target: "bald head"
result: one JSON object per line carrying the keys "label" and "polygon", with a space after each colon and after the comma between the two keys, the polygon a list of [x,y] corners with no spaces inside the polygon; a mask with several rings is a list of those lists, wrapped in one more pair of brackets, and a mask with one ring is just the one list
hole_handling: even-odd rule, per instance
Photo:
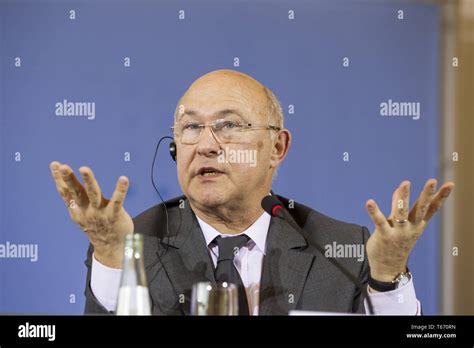
{"label": "bald head", "polygon": [[208,104],[217,98],[220,101],[224,100],[230,102],[240,100],[240,106],[247,115],[258,115],[260,120],[263,122],[283,128],[283,114],[280,103],[272,91],[251,76],[238,71],[226,69],[221,69],[212,71],[200,77],[193,82],[181,98],[175,112],[175,122],[187,110],[193,111],[189,101],[203,100],[201,102]]}

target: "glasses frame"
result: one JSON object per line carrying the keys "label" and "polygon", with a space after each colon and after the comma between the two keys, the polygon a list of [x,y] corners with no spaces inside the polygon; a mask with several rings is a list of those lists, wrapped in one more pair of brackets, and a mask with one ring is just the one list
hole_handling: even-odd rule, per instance
{"label": "glasses frame", "polygon": [[212,122],[202,123],[195,124],[200,128],[200,132],[195,141],[183,143],[181,139],[181,134],[177,131],[176,122],[174,126],[170,127],[173,132],[179,137],[181,142],[184,144],[192,145],[198,143],[206,127],[210,128],[212,134],[218,143],[230,143],[227,141],[223,141],[217,136],[215,126],[219,123],[230,122],[234,123],[240,127],[239,130],[241,132],[261,129],[266,130],[279,131],[282,129],[277,126],[266,124],[260,124],[248,123],[244,122],[238,123],[230,121],[223,119],[218,119]]}

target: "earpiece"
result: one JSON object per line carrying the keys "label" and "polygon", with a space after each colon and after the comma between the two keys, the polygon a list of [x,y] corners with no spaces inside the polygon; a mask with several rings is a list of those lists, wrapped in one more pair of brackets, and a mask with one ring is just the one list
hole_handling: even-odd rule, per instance
{"label": "earpiece", "polygon": [[162,203],[165,211],[166,223],[166,235],[167,241],[165,245],[167,245],[163,248],[163,252],[158,251],[156,254],[168,279],[170,282],[173,289],[178,297],[180,296],[177,290],[171,281],[162,259],[166,254],[168,250],[168,246],[170,238],[169,223],[169,218],[168,209],[166,204],[154,181],[154,172],[155,162],[160,145],[163,140],[167,139],[171,140],[169,147],[169,151],[171,156],[174,161],[176,161],[176,144],[173,137],[169,136],[165,136],[160,138],[156,146],[152,164],[151,169],[151,180],[152,184]]}
{"label": "earpiece", "polygon": [[176,162],[177,151],[176,144],[173,140],[171,143],[170,141],[169,147],[170,155],[175,162]]}

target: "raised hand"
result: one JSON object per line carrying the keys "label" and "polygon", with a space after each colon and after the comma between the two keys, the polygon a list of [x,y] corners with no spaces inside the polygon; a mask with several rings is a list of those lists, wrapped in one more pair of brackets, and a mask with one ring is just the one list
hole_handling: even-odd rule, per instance
{"label": "raised hand", "polygon": [[400,273],[406,270],[408,256],[423,232],[428,222],[439,209],[454,188],[454,183],[448,182],[444,184],[436,191],[437,180],[431,179],[426,182],[423,190],[410,211],[409,207],[410,193],[410,181],[403,181],[393,193],[392,200],[392,208],[390,216],[386,218],[373,199],[367,200],[366,207],[368,212],[375,225],[375,230],[367,242],[366,249],[372,278],[384,282],[390,282]]}
{"label": "raised hand", "polygon": [[132,219],[122,206],[125,199],[129,184],[127,177],[121,176],[118,181],[114,192],[110,201],[104,197],[91,169],[87,167],[81,167],[79,171],[84,181],[84,186],[80,183],[73,171],[68,165],[54,161],[49,165],[59,193],[67,206],[71,219],[78,224],[88,236],[91,243],[94,247],[94,255],[97,260],[108,267],[121,268],[123,255],[124,239],[127,234],[133,233],[134,227]]}

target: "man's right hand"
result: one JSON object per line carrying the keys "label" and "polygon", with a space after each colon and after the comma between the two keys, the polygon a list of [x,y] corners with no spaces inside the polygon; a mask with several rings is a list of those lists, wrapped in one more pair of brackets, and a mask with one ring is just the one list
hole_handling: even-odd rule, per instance
{"label": "man's right hand", "polygon": [[114,192],[110,201],[104,197],[91,169],[87,167],[81,167],[79,171],[84,181],[84,187],[79,181],[72,170],[68,165],[53,161],[50,166],[58,191],[66,204],[72,220],[77,223],[88,236],[91,243],[94,247],[94,255],[97,260],[106,266],[114,268],[122,268],[124,241],[126,235],[134,232],[133,220],[123,207],[123,203],[125,199],[129,184],[127,177],[121,176],[118,181]]}

